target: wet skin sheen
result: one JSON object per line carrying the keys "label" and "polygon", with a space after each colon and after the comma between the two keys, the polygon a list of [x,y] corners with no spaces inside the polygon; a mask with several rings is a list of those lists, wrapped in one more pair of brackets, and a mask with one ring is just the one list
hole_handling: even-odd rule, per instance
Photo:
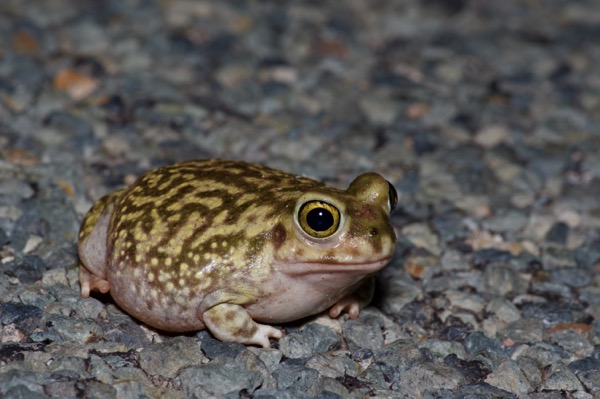
{"label": "wet skin sheen", "polygon": [[396,192],[384,178],[374,173],[366,173],[357,177],[345,191],[330,187],[320,182],[258,165],[232,161],[208,160],[187,162],[163,167],[147,173],[130,186],[105,196],[95,203],[84,219],[79,236],[80,276],[82,295],[86,299],[92,291],[109,292],[120,307],[133,316],[149,325],[165,331],[184,332],[207,328],[219,339],[269,347],[269,338],[281,338],[281,331],[263,323],[280,323],[294,320],[329,309],[330,316],[337,317],[344,311],[354,318],[372,296],[374,274],[389,262],[395,247],[395,235],[388,216],[396,203]]}

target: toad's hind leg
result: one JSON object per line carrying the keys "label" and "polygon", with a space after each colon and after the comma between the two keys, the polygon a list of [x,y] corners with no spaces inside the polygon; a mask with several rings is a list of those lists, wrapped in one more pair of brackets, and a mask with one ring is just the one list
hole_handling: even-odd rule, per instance
{"label": "toad's hind leg", "polygon": [[85,216],[79,235],[78,251],[80,260],[80,267],[79,278],[81,286],[81,296],[85,298],[89,297],[90,292],[95,290],[105,293],[109,291],[110,285],[107,279],[107,272],[109,260],[108,253],[108,244],[107,239],[110,221],[115,201],[120,193],[120,191],[106,196],[97,201],[89,212]]}
{"label": "toad's hind leg", "polygon": [[375,288],[375,277],[370,277],[360,285],[357,290],[336,302],[329,310],[329,317],[336,318],[344,312],[348,313],[349,317],[353,319],[358,317],[362,308],[369,304],[373,297]]}
{"label": "toad's hind leg", "polygon": [[88,298],[91,291],[99,291],[104,294],[110,290],[110,286],[109,282],[105,279],[97,276],[91,273],[81,264],[79,272],[79,278],[81,286],[81,296],[84,298]]}
{"label": "toad's hind leg", "polygon": [[239,342],[245,344],[258,345],[266,348],[270,346],[269,338],[279,339],[284,335],[281,331],[273,327],[256,323],[242,306],[228,303],[221,303],[205,311],[202,316],[204,322],[207,327],[215,337],[222,341],[231,342]]}

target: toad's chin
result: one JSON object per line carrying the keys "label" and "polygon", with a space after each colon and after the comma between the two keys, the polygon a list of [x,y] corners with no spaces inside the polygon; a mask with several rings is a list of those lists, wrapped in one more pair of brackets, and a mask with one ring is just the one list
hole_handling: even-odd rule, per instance
{"label": "toad's chin", "polygon": [[312,262],[301,262],[275,265],[275,270],[286,274],[290,276],[302,276],[312,274],[348,274],[365,275],[377,272],[385,267],[390,261],[392,257],[390,256],[374,261],[366,262],[329,263],[316,261]]}

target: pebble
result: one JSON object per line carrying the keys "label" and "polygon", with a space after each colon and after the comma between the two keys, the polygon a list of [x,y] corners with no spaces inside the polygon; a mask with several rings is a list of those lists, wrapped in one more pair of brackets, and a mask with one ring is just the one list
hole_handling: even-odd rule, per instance
{"label": "pebble", "polygon": [[470,266],[464,254],[459,251],[453,250],[447,250],[442,256],[440,260],[441,265],[443,270],[448,272],[460,270],[468,270]]}
{"label": "pebble", "polygon": [[245,347],[238,343],[227,343],[219,341],[212,337],[206,330],[202,330],[197,335],[204,355],[210,360],[212,360],[220,357],[232,359],[236,358]]}
{"label": "pebble", "polygon": [[359,365],[348,356],[348,353],[337,351],[336,352],[326,353],[320,353],[315,355],[306,363],[306,367],[317,370],[319,374],[331,378],[342,378],[345,376],[357,377],[360,371],[361,371]]}
{"label": "pebble", "polygon": [[510,140],[509,129],[504,126],[499,126],[487,126],[477,132],[474,138],[475,142],[480,145],[486,148],[492,148],[496,146],[504,141]]}
{"label": "pebble", "polygon": [[401,234],[417,247],[425,249],[429,252],[437,256],[441,255],[441,249],[438,238],[426,224],[412,224],[402,228]]}
{"label": "pebble", "polygon": [[568,369],[563,363],[557,363],[550,366],[549,370],[546,373],[546,377],[540,388],[544,390],[558,390],[569,391],[584,390],[583,386],[574,374],[568,370]]}
{"label": "pebble", "polygon": [[542,263],[545,270],[567,269],[571,269],[576,267],[576,262],[572,252],[563,247],[557,246],[548,246],[544,251],[542,257]]}
{"label": "pebble", "polygon": [[466,359],[466,353],[462,344],[458,342],[452,342],[443,340],[435,339],[429,339],[422,341],[419,345],[420,348],[425,348],[435,355],[443,359],[450,355],[456,356],[459,359]]}
{"label": "pebble", "polygon": [[278,388],[301,394],[307,392],[317,383],[318,377],[318,371],[312,368],[307,368],[303,362],[299,363],[292,361],[284,361],[274,370],[273,374],[278,382]]}
{"label": "pebble", "polygon": [[507,300],[503,298],[495,298],[487,304],[485,308],[486,311],[496,316],[500,320],[507,323],[517,321],[520,317],[520,313],[516,306]]}
{"label": "pebble", "polygon": [[467,310],[471,312],[478,313],[484,309],[485,305],[485,301],[480,296],[466,293],[461,291],[453,291],[449,290],[444,293],[446,297],[449,301],[451,306],[455,309]]}
{"label": "pebble", "polygon": [[486,377],[485,382],[495,387],[512,393],[515,395],[519,395],[526,394],[532,390],[532,387],[528,380],[527,376],[523,372],[517,363],[511,360],[509,360],[500,364],[497,369]]}
{"label": "pebble", "polygon": [[464,379],[460,372],[453,368],[427,362],[421,365],[413,367],[401,373],[397,382],[392,385],[392,389],[398,390],[401,394],[413,397],[417,397],[425,394],[429,392],[438,392],[442,390],[455,390],[464,383]]}
{"label": "pebble", "polygon": [[413,280],[389,279],[385,279],[380,284],[382,296],[386,297],[381,309],[388,314],[394,315],[399,313],[407,304],[411,303],[421,295],[421,289],[417,286]]}
{"label": "pebble", "polygon": [[517,232],[523,230],[527,224],[528,220],[527,216],[523,212],[516,210],[511,210],[507,211],[502,211],[484,221],[483,227],[488,230],[501,233],[508,233]]}
{"label": "pebble", "polygon": [[367,370],[371,368],[378,368],[382,365],[386,365],[392,367],[398,371],[406,370],[424,357],[422,353],[418,348],[415,343],[410,340],[398,340],[375,352],[375,361]]}
{"label": "pebble", "polygon": [[326,352],[340,346],[340,338],[329,328],[317,323],[308,324],[300,333],[291,332],[285,335],[279,342],[279,347],[284,356],[291,358],[298,358],[309,357],[321,352]]}
{"label": "pebble", "polygon": [[484,271],[483,278],[487,292],[500,296],[507,296],[521,294],[525,294],[527,291],[529,283],[527,280],[527,275],[524,275],[503,263],[498,264],[492,263],[487,266]]}
{"label": "pebble", "polygon": [[374,350],[380,349],[384,347],[383,324],[382,319],[372,312],[368,313],[364,312],[356,319],[348,320],[343,326],[343,335],[351,351],[363,348]]}
{"label": "pebble", "polygon": [[[181,369],[191,366],[200,366],[206,359],[201,350],[200,346],[195,340],[188,337],[176,337],[165,342],[152,344],[144,347],[140,354],[140,367],[149,375],[157,375],[169,379],[176,377]],[[178,353],[180,356],[172,356],[171,353]]]}

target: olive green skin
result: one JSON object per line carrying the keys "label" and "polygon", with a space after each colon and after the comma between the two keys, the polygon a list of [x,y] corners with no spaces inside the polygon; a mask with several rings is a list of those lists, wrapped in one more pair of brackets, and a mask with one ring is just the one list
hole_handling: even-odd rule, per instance
{"label": "olive green skin", "polygon": [[[219,339],[269,347],[269,338],[281,338],[281,330],[260,323],[280,323],[295,320],[331,308],[329,314],[335,318],[345,310],[354,318],[372,295],[372,277],[392,258],[396,239],[389,217],[395,202],[395,192],[384,178],[374,173],[366,173],[357,177],[346,190],[335,189],[320,182],[258,165],[234,161],[207,160],[179,163],[150,171],[129,187],[107,195],[96,202],[84,218],[79,235],[80,277],[83,297],[88,297],[91,291],[109,292],[120,307],[133,316],[149,325],[165,331],[184,332],[207,328]],[[325,237],[315,237],[306,232],[311,230],[301,213],[301,206],[312,201],[323,201],[339,211],[339,226]]]}

